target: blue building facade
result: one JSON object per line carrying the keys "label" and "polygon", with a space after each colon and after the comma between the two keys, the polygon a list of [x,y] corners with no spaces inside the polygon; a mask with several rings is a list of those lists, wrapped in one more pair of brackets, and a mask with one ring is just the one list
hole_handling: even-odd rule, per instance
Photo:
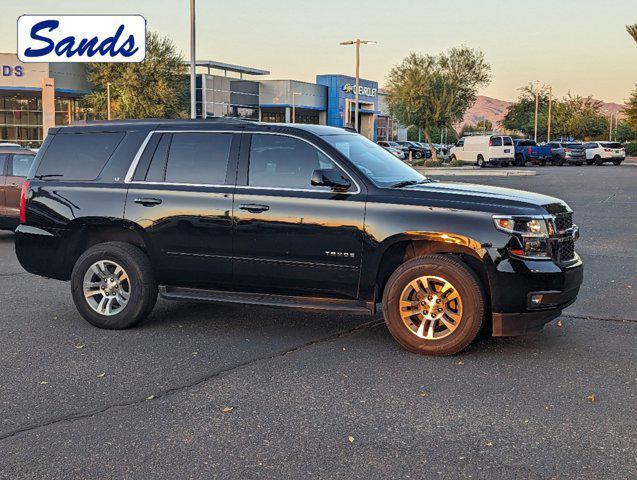
{"label": "blue building facade", "polygon": [[[341,127],[354,124],[355,96],[355,77],[337,74],[328,74],[316,76],[316,84],[327,86],[327,125]],[[359,79],[359,125],[360,133],[375,141],[377,140],[377,119],[379,114],[378,83],[371,80]]]}

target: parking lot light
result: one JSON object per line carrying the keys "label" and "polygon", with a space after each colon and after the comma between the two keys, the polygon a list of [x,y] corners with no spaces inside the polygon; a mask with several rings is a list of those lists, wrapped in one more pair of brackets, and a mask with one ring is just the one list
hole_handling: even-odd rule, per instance
{"label": "parking lot light", "polygon": [[359,110],[359,83],[360,77],[359,73],[360,65],[360,44],[370,44],[374,45],[378,42],[371,40],[365,40],[357,39],[355,40],[344,41],[339,44],[342,45],[356,45],[356,63],[355,86],[355,119],[354,126],[356,131],[359,132],[359,121],[358,116]]}

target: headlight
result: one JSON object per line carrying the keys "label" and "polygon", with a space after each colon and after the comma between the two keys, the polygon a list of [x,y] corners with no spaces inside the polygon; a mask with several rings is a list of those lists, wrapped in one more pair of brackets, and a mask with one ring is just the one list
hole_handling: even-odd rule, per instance
{"label": "headlight", "polygon": [[509,233],[516,233],[523,236],[542,237],[548,237],[552,230],[552,224],[548,222],[546,218],[541,216],[514,216],[494,215],[493,218],[496,228]]}
{"label": "headlight", "polygon": [[553,224],[542,216],[516,216],[494,215],[493,220],[496,228],[509,234],[516,239],[509,246],[509,250],[513,255],[525,257],[544,258],[548,258],[550,255],[548,239],[553,233]]}

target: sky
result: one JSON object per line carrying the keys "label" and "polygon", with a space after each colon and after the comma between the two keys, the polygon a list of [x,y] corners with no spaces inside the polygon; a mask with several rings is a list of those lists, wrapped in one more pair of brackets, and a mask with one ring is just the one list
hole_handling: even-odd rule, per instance
{"label": "sky", "polygon": [[[515,100],[520,86],[536,80],[551,86],[558,97],[567,94],[591,95],[600,100],[623,103],[637,82],[637,45],[625,31],[625,24],[637,23],[637,0],[551,0],[519,1],[439,0],[435,1],[383,0],[313,0],[197,0],[197,58],[261,68],[272,72],[269,78],[314,81],[317,74],[330,73],[354,74],[354,47],[339,46],[340,41],[358,38],[374,40],[379,44],[361,47],[361,76],[384,84],[387,72],[410,52],[436,54],[455,46],[465,45],[483,51],[492,68],[492,82],[479,93],[504,100]],[[110,0],[106,1],[50,0],[2,0],[2,15],[0,19],[0,52],[16,52],[16,20],[20,14],[107,14],[130,13],[141,14],[147,19],[148,28],[170,38],[184,57],[189,58],[189,0]]]}

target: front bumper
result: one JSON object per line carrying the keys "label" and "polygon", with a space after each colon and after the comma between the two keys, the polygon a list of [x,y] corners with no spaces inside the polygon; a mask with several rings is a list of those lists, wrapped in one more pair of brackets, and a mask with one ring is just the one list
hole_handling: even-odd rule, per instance
{"label": "front bumper", "polygon": [[[564,309],[576,300],[583,278],[583,265],[580,258],[578,256],[567,266],[561,266],[551,261],[541,260],[503,259],[497,264],[495,272],[490,280],[491,286],[492,332],[493,336],[511,336],[541,330],[544,325],[559,316]],[[531,301],[532,295],[542,295],[542,303],[535,305]]]}

